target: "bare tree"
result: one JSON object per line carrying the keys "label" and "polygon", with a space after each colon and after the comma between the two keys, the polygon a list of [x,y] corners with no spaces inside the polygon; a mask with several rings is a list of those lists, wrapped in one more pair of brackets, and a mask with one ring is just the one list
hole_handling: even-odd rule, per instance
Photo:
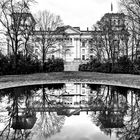
{"label": "bare tree", "polygon": [[129,34],[126,27],[124,23],[124,14],[118,13],[118,17],[119,15],[121,19],[117,20],[119,21],[122,20],[121,23],[114,23],[114,20],[112,16],[115,16],[110,14],[105,14],[103,18],[99,21],[97,23],[94,27],[93,35],[92,39],[94,43],[93,48],[93,49],[97,56],[99,56],[102,61],[107,61],[112,64],[112,69],[113,69],[115,64],[120,56],[124,56],[124,55],[128,56],[129,55],[128,50],[128,38]]}
{"label": "bare tree", "polygon": [[[0,1],[0,23],[2,24],[3,28],[2,32],[3,32],[7,39],[7,45],[9,50],[10,50],[14,57],[14,62],[13,67],[14,65],[15,71],[16,71],[18,59],[18,53],[23,46],[24,46],[25,40],[23,40],[23,35],[25,34],[25,30],[31,31],[32,27],[29,29],[31,25],[35,25],[31,22],[33,21],[31,15],[30,13],[29,15],[29,5],[34,1],[32,0],[24,0],[20,1],[12,0],[4,0]],[[30,33],[27,33],[26,33],[26,35],[28,34],[29,37]]]}
{"label": "bare tree", "polygon": [[97,58],[100,62],[104,60],[105,60],[105,53],[103,49],[102,48],[102,41],[101,43],[102,39],[101,31],[98,30],[97,32],[96,28],[93,32],[91,41],[90,42],[90,53],[91,51],[94,55],[96,59]]}
{"label": "bare tree", "polygon": [[[97,34],[99,35],[93,34],[93,41],[95,42],[96,50],[97,54],[100,54],[101,57],[101,50],[103,55],[104,56],[104,60],[106,60],[112,63],[112,67],[114,66],[115,60],[115,41],[114,43],[115,37],[115,33],[112,29],[111,22],[109,21],[105,23],[103,22],[105,21],[100,20],[102,21],[97,22],[98,30],[99,33]],[[95,32],[97,32],[96,30]]]}
{"label": "bare tree", "polygon": [[140,42],[140,1],[138,0],[121,0],[119,1],[120,5],[121,8],[119,9],[124,12],[127,18],[128,28],[131,35],[130,37],[131,45],[130,52],[131,50],[132,60],[134,59],[137,59],[140,53],[139,54],[140,50],[139,46]]}
{"label": "bare tree", "polygon": [[59,49],[57,48],[56,47],[57,37],[56,37],[57,35],[56,28],[62,25],[63,25],[62,21],[60,17],[60,16],[53,14],[47,11],[39,11],[36,16],[37,26],[38,30],[34,32],[35,45],[38,49],[39,50],[38,54],[40,55],[42,63],[42,68],[44,72],[44,64],[46,60],[47,54],[52,53],[53,53]]}

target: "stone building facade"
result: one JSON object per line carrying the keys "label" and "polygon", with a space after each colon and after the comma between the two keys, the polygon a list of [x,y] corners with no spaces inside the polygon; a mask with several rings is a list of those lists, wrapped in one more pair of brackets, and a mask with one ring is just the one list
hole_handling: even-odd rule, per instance
{"label": "stone building facade", "polygon": [[[45,57],[45,61],[47,61],[47,58],[63,58],[63,59],[65,63],[65,68],[69,70],[78,70],[78,68],[79,64],[88,62],[91,59],[95,58],[101,60],[108,59],[112,58],[112,60],[117,58],[123,55],[128,55],[128,37],[129,35],[126,28],[125,23],[125,15],[122,13],[106,13],[101,19],[98,23],[99,23],[97,27],[93,30],[89,30],[87,27],[87,30],[81,30],[80,27],[72,27],[68,25],[67,26],[57,27],[55,31],[49,31],[36,30],[35,27],[35,21],[33,17],[29,14],[28,15],[30,22],[34,21],[33,22],[34,27],[32,27],[33,30],[27,45],[32,55],[39,60],[42,61],[42,54],[40,51],[41,47],[40,43],[40,39],[44,34],[44,37],[48,37],[47,40],[51,39],[53,40],[53,44],[48,49]],[[49,38],[49,33],[51,33],[51,38]],[[8,44],[8,46],[8,52],[10,49]],[[22,53],[25,51],[21,49]],[[107,45],[103,47],[104,43],[105,44]],[[112,37],[111,41],[109,38]]]}
{"label": "stone building facade", "polygon": [[[80,27],[76,27],[66,26],[58,27],[54,33],[57,32],[57,34],[53,36],[57,39],[56,43],[50,50],[52,49],[61,50],[62,47],[62,45],[64,50],[65,48],[66,54],[64,58],[64,54],[62,55],[61,51],[56,52],[52,53],[49,55],[48,56],[54,55],[54,57],[63,57],[63,58],[66,62],[79,61],[84,61],[88,60],[93,57],[95,57],[94,54],[94,53],[91,49],[92,46],[94,49],[95,43],[94,36],[103,36],[105,30],[107,35],[109,29],[108,28],[115,34],[114,37],[114,41],[120,40],[121,41],[120,48],[122,44],[123,45],[124,38],[122,38],[126,35],[127,38],[128,36],[125,31],[126,31],[125,22],[125,15],[121,13],[107,13],[101,18],[100,23],[102,24],[100,28],[101,29],[89,30],[87,27],[87,30],[80,30]],[[35,32],[39,37],[40,32],[41,31],[35,31]],[[61,40],[61,44],[60,42]],[[62,43],[63,41],[63,45]]]}

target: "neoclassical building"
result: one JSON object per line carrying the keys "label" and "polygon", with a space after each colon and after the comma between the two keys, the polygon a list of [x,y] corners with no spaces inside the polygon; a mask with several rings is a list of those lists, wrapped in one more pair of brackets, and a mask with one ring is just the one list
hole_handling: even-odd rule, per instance
{"label": "neoclassical building", "polygon": [[[84,31],[79,29],[81,28],[79,27],[72,27],[68,25],[68,26],[57,27],[56,31],[54,31],[58,33],[54,35],[53,38],[55,38],[55,44],[53,44],[53,46],[49,48],[48,52],[49,52],[47,57],[63,58],[65,62],[82,61],[82,60],[84,61],[88,59],[89,59],[90,56],[93,55],[93,54],[89,52],[89,47],[90,41],[92,38],[92,31],[89,31],[88,29]],[[40,36],[41,31],[34,31],[36,35]],[[38,51],[36,47],[34,53],[38,53]]]}
{"label": "neoclassical building", "polygon": [[[78,70],[78,68],[79,64],[84,63],[94,58],[102,60],[107,58],[108,59],[112,60],[118,58],[122,55],[128,55],[128,49],[125,47],[128,47],[127,43],[128,41],[128,32],[126,31],[125,20],[125,15],[122,13],[106,13],[101,19],[98,23],[97,28],[96,26],[94,30],[89,30],[87,27],[87,30],[81,30],[80,27],[72,27],[68,25],[66,26],[58,27],[53,31],[48,30],[46,31],[40,30],[36,30],[35,27],[35,21],[32,15],[26,13],[23,17],[23,23],[25,23],[29,20],[32,25],[34,26],[30,29],[32,29],[32,33],[29,40],[29,45],[25,44],[30,53],[37,59],[41,61],[42,61],[41,45],[40,44],[42,36],[43,37],[48,40],[47,41],[53,40],[52,41],[47,49],[47,53],[46,51],[45,61],[47,61],[47,58],[62,58],[65,62],[65,69],[68,70]],[[10,49],[8,44],[8,53],[9,53],[11,49]],[[24,54],[24,49],[20,49]],[[28,33],[29,29],[27,28],[26,32]],[[23,40],[26,42],[26,36]],[[29,19],[26,22],[25,18]],[[44,48],[46,44],[44,42]]]}
{"label": "neoclassical building", "polygon": [[[53,37],[52,37],[55,41],[55,43],[51,46],[53,47],[49,47],[48,52],[46,58],[51,58],[49,57],[58,58],[63,58],[65,62],[65,68],[68,70],[77,70],[79,65],[79,64],[84,63],[94,58],[102,60],[107,59],[111,61],[115,61],[118,58],[123,55],[128,55],[128,36],[129,36],[125,23],[125,15],[122,13],[106,13],[97,24],[97,28],[96,26],[94,30],[89,30],[87,27],[87,30],[81,30],[80,27],[72,27],[68,25],[67,26],[57,27],[55,31],[52,31]],[[37,47],[34,47],[34,52],[38,59],[40,59],[39,50],[38,51],[39,46],[37,44],[39,40],[39,35],[41,38],[42,32],[47,35],[46,36],[47,38],[48,31],[41,31],[37,30],[39,31],[34,31],[34,34],[38,36],[38,38],[36,42],[34,39],[34,43],[35,41]]]}

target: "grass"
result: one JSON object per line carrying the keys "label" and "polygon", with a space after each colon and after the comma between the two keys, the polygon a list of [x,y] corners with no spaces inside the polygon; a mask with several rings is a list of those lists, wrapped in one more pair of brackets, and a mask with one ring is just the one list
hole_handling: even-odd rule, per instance
{"label": "grass", "polygon": [[91,83],[100,84],[112,85],[123,86],[129,87],[138,88],[140,89],[140,75],[121,74],[110,74],[91,72],[53,72],[51,73],[39,73],[27,75],[10,75],[0,76],[0,89],[5,88],[18,86],[29,85],[38,84],[57,83],[74,82],[74,83],[79,82]]}

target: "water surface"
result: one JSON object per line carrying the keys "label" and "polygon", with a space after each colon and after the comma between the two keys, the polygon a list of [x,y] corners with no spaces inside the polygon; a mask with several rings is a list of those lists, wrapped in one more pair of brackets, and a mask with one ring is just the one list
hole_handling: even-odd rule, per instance
{"label": "water surface", "polygon": [[140,90],[136,89],[113,86],[104,85],[100,85],[81,83],[62,83],[58,84],[39,85],[10,88],[0,90],[0,140],[55,140],[121,140],[140,140],[140,117],[140,111],[139,107],[140,103]]}

